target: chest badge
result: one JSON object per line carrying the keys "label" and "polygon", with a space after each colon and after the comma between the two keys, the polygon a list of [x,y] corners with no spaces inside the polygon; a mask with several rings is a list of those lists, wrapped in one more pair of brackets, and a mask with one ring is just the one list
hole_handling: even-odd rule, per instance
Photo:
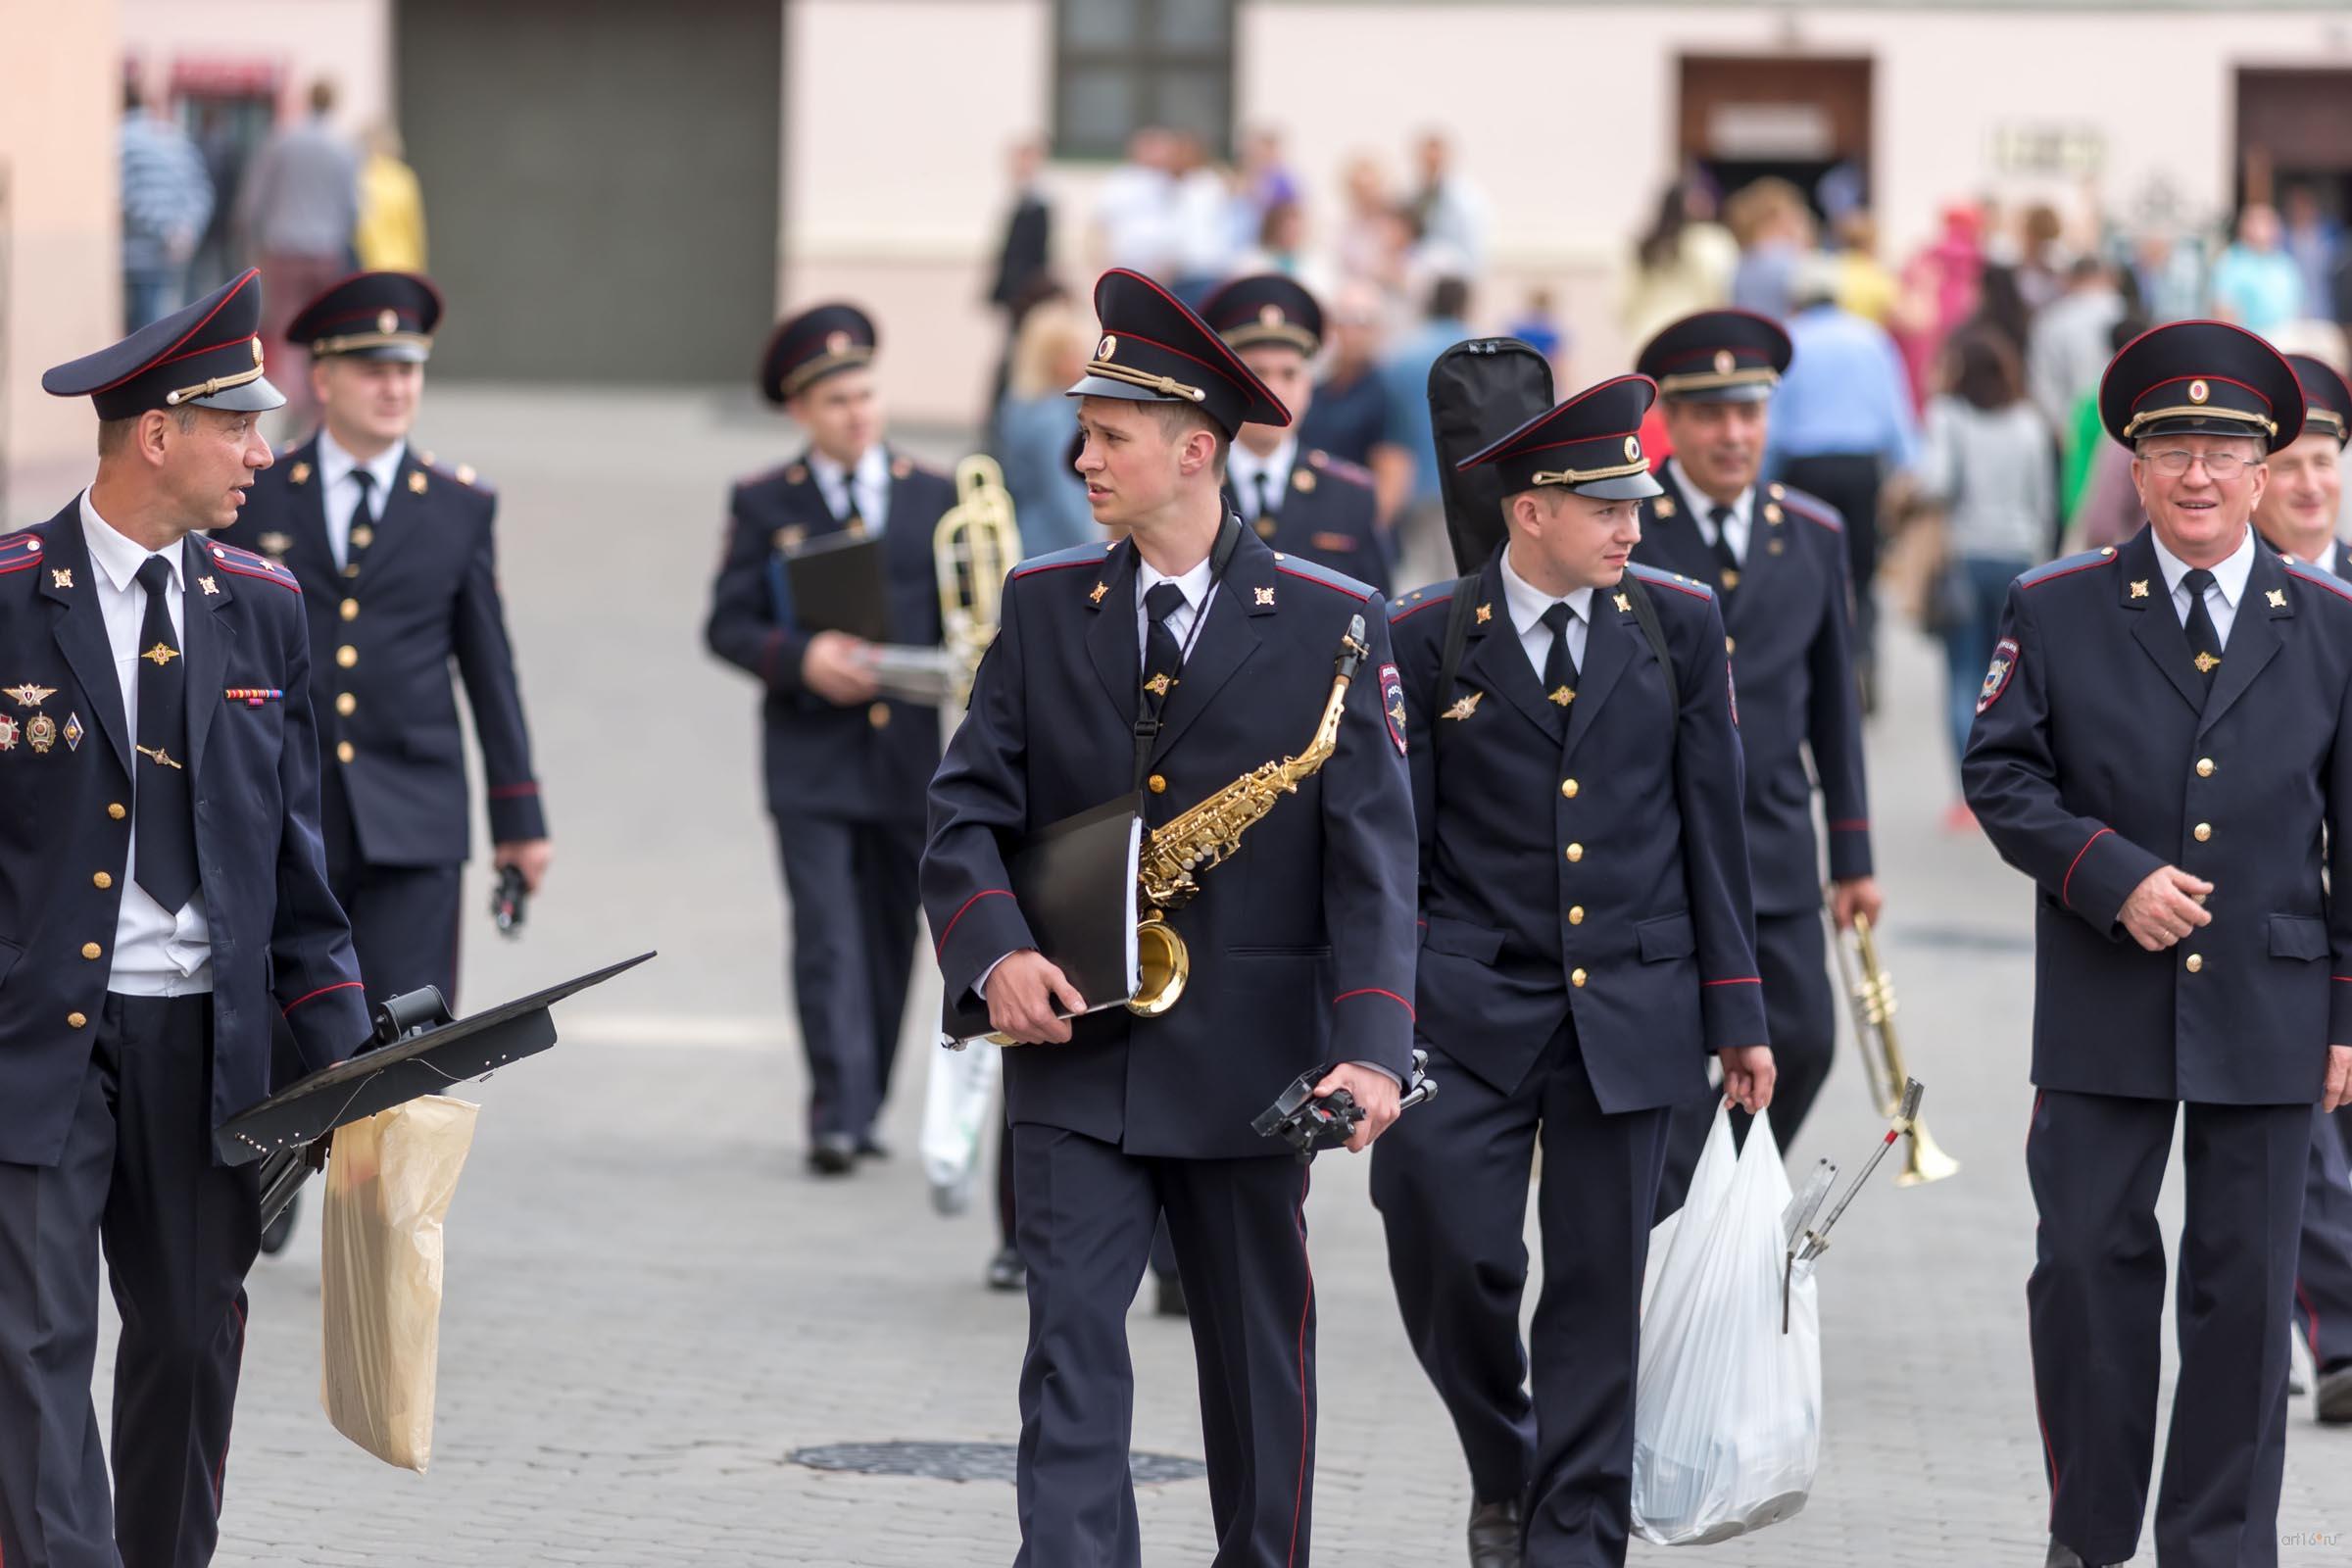
{"label": "chest badge", "polygon": [[57,738],[57,727],[54,719],[44,713],[37,713],[25,726],[25,737],[36,754],[45,754],[50,751]]}
{"label": "chest badge", "polygon": [[13,715],[0,714],[0,753],[12,752],[18,743],[22,727]]}
{"label": "chest badge", "polygon": [[1477,710],[1485,694],[1481,691],[1472,691],[1457,700],[1440,714],[1442,718],[1458,721],[1467,720]]}
{"label": "chest badge", "polygon": [[6,689],[5,694],[22,707],[37,707],[56,692],[56,688],[47,688],[27,683]]}
{"label": "chest badge", "polygon": [[86,732],[76,713],[70,713],[62,733],[70,752],[77,752],[80,743]]}

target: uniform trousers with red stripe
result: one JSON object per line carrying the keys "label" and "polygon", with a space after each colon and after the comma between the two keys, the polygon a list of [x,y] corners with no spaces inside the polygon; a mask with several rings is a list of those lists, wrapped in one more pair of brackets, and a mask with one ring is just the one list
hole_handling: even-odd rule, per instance
{"label": "uniform trousers with red stripe", "polygon": [[[1525,1555],[1530,1568],[1613,1568],[1626,1560],[1642,1287],[1653,1205],[1667,1151],[1668,1109],[1604,1113],[1592,1090],[1572,1021],[1563,1021],[1521,1085],[1491,1084],[1431,1044],[1428,1070],[1443,1092],[1403,1117],[1373,1147],[1372,1195],[1387,1227],[1391,1270],[1408,1339],[1457,1428],[1478,1503],[1523,1500]],[[1523,1238],[1530,1172],[1540,1135],[1544,1158],[1538,1200],[1545,1274],[1527,1345],[1518,1332],[1529,1260]]]}
{"label": "uniform trousers with red stripe", "polygon": [[2046,1090],[2036,1099],[2026,1160],[2037,1211],[2036,1261],[2027,1289],[2037,1411],[2051,1494],[2050,1535],[2090,1563],[2123,1563],[2135,1555],[2145,1509],[2156,1431],[2167,1258],[2154,1210],[2178,1122],[2182,1122],[2185,1201],[2176,1308],[2180,1365],[2155,1516],[2158,1560],[2168,1568],[2264,1568],[2277,1564],[2290,1347],[2278,1330],[2292,1303],[2313,1107],[2180,1102]]}
{"label": "uniform trousers with red stripe", "polygon": [[1017,1246],[1027,1269],[1029,1338],[1020,1380],[1016,1504],[1023,1539],[1015,1568],[1138,1568],[1143,1555],[1129,1464],[1134,1390],[1126,1323],[1163,1212],[1185,1287],[1194,1338],[1217,1568],[1303,1568],[1308,1558],[1314,1437],[1314,1309],[1303,1211],[1307,1173],[1294,1158],[1204,1159],[1146,1158],[1072,1131],[1025,1122],[1011,1128]]}
{"label": "uniform trousers with red stripe", "polygon": [[[216,1167],[210,1143],[211,996],[148,999],[109,995],[96,1025],[92,1054],[61,1159],[50,1167],[0,1162],[0,1562],[11,1568],[201,1568],[214,1554],[245,1330],[244,1277],[259,1249],[258,1166]],[[111,1488],[92,1394],[101,1250],[122,1323],[114,1369]]]}

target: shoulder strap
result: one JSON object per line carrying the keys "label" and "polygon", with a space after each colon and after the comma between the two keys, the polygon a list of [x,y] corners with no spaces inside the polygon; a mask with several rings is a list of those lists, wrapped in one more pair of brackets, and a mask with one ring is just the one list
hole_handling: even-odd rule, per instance
{"label": "shoulder strap", "polygon": [[1669,704],[1670,739],[1679,731],[1680,696],[1676,668],[1653,603],[1644,584],[1633,571],[1624,574],[1621,586],[1661,668]]}

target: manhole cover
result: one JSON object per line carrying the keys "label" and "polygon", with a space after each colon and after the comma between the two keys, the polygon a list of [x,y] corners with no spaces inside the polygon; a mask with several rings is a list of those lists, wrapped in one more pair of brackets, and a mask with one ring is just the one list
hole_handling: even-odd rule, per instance
{"label": "manhole cover", "polygon": [[[818,1470],[881,1476],[909,1476],[959,1482],[1014,1482],[1016,1464],[1016,1446],[1007,1444],[891,1442],[887,1443],[835,1445],[800,1449],[789,1455],[791,1462]],[[1131,1453],[1131,1470],[1135,1484],[1151,1486],[1204,1477],[1203,1463],[1177,1455]]]}

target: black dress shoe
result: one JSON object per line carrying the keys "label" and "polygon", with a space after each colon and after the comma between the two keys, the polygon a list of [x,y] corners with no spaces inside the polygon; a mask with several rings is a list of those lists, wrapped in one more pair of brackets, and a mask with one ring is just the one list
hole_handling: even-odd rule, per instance
{"label": "black dress shoe", "polygon": [[2325,1424],[2339,1424],[2352,1423],[2352,1359],[2333,1363],[2319,1374],[2316,1406],[2316,1419]]}
{"label": "black dress shoe", "polygon": [[1189,1305],[1181,1280],[1176,1274],[1155,1275],[1156,1291],[1154,1310],[1156,1317],[1189,1318]]}
{"label": "black dress shoe", "polygon": [[873,1134],[869,1132],[856,1140],[854,1152],[858,1158],[886,1161],[891,1157],[891,1150]]}
{"label": "black dress shoe", "polygon": [[1022,1290],[1025,1286],[1026,1269],[1022,1258],[1014,1249],[1006,1247],[1000,1250],[988,1263],[985,1277],[989,1290],[1008,1293]]}
{"label": "black dress shoe", "polygon": [[260,1247],[262,1253],[272,1256],[281,1252],[288,1243],[294,1228],[299,1206],[299,1195],[295,1195],[275,1219],[266,1226],[261,1236]]}
{"label": "black dress shoe", "polygon": [[1468,1554],[1471,1568],[1521,1568],[1522,1516],[1519,1502],[1511,1501],[1475,1503],[1467,1528]]}
{"label": "black dress shoe", "polygon": [[816,1174],[828,1176],[847,1175],[854,1169],[856,1157],[856,1144],[849,1136],[841,1134],[826,1134],[816,1139],[808,1155],[808,1166]]}
{"label": "black dress shoe", "polygon": [[2053,1539],[2050,1543],[2045,1560],[2044,1568],[2102,1568],[2102,1565],[2091,1564],[2071,1548]]}

